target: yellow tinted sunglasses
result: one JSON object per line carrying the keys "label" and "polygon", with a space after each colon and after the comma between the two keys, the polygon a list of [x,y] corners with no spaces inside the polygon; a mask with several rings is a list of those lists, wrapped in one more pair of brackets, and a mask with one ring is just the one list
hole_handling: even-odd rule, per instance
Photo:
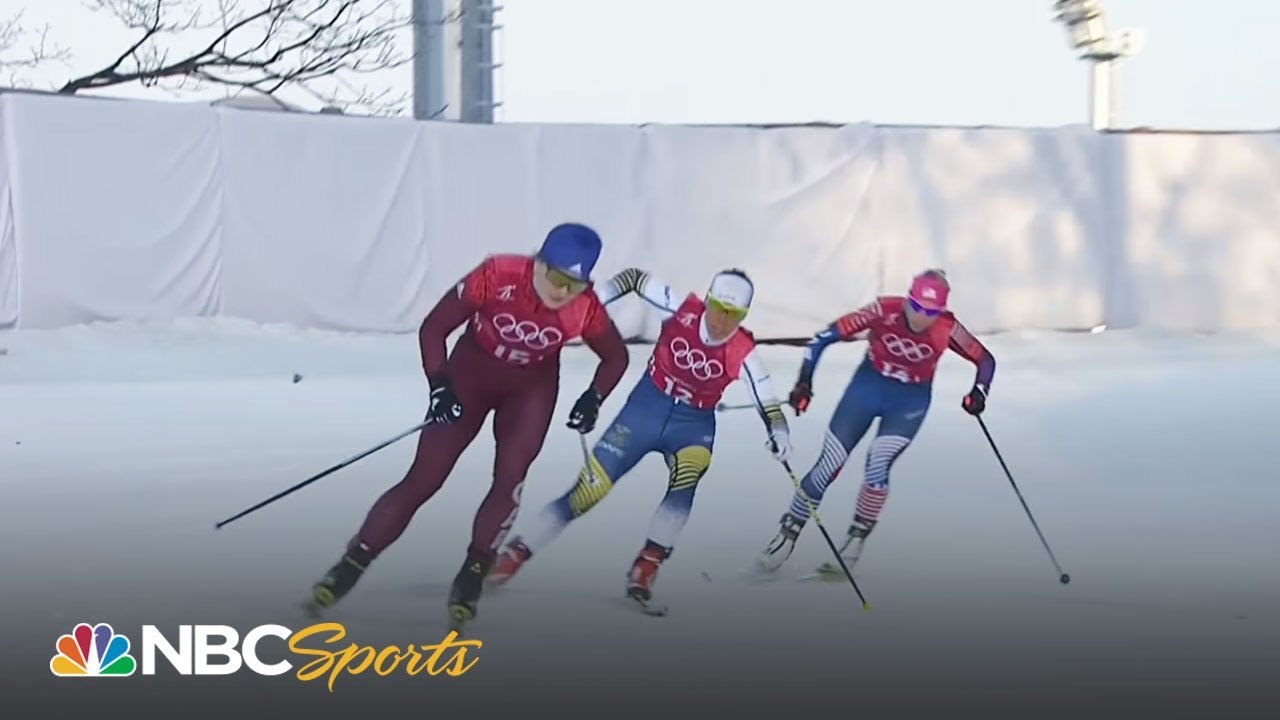
{"label": "yellow tinted sunglasses", "polygon": [[587,286],[587,282],[576,278],[556,268],[548,267],[545,276],[550,283],[555,287],[568,290],[574,293],[582,292]]}
{"label": "yellow tinted sunglasses", "polygon": [[745,319],[748,313],[748,309],[731,305],[723,302],[715,298],[707,298],[707,307],[732,317],[735,321],[740,322]]}

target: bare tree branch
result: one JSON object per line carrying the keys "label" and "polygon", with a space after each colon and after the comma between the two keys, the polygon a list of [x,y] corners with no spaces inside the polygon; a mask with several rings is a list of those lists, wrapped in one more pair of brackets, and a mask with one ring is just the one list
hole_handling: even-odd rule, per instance
{"label": "bare tree branch", "polygon": [[343,77],[389,70],[411,62],[412,56],[400,49],[396,35],[412,26],[401,0],[205,0],[93,0],[98,10],[109,12],[138,35],[114,61],[96,71],[68,81],[59,91],[66,94],[131,83],[144,85],[206,83],[272,95],[290,87],[344,109],[358,107],[379,115],[403,111],[404,101],[389,101],[390,91],[356,87]]}
{"label": "bare tree branch", "polygon": [[50,28],[47,24],[33,31],[28,29],[23,22],[24,12],[20,10],[8,18],[0,17],[0,72],[8,76],[7,83],[15,87],[23,87],[30,84],[23,76],[23,71],[30,71],[46,63],[56,62],[65,63],[70,57],[70,50],[49,42]]}

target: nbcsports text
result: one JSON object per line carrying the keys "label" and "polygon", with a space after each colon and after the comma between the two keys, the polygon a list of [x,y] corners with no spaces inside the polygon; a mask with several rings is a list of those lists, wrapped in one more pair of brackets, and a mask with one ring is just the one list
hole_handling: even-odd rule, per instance
{"label": "nbcsports text", "polygon": [[439,643],[380,647],[341,642],[347,635],[344,625],[332,622],[316,623],[295,631],[282,625],[266,624],[254,627],[242,635],[232,626],[209,624],[178,626],[176,632],[167,634],[155,625],[141,625],[137,646],[107,623],[77,623],[70,633],[57,638],[49,667],[54,676],[73,678],[121,678],[135,675],[141,666],[141,675],[155,675],[160,664],[166,664],[180,675],[229,675],[246,670],[263,676],[280,676],[295,670],[295,662],[287,658],[273,663],[262,661],[258,646],[278,642],[300,659],[294,676],[302,683],[324,678],[331,693],[339,676],[371,672],[383,677],[398,672],[413,676],[420,675],[458,677],[471,670],[479,660],[475,653],[483,644],[479,639],[461,640],[457,632],[450,631]]}

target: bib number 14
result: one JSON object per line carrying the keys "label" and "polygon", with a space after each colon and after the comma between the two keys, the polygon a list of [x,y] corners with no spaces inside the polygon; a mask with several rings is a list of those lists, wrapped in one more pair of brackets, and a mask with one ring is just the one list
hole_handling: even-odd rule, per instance
{"label": "bib number 14", "polygon": [[911,378],[907,371],[907,368],[888,361],[882,361],[881,366],[882,375],[907,383],[911,383]]}

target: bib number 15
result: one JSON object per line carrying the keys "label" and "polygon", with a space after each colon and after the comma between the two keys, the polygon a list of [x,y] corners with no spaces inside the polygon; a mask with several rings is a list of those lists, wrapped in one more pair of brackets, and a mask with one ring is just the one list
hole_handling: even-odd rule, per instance
{"label": "bib number 15", "polygon": [[510,348],[502,344],[498,344],[495,350],[495,356],[500,359],[512,364],[527,364],[531,362],[532,358],[529,352],[518,348]]}

